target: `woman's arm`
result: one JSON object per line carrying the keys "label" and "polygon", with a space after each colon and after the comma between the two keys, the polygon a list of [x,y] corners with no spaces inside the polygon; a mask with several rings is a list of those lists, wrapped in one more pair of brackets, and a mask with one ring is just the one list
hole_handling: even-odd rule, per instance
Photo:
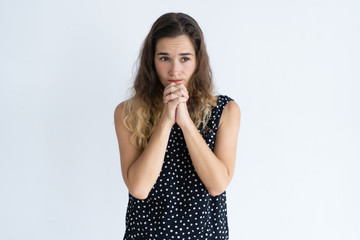
{"label": "woman's arm", "polygon": [[120,103],[116,108],[114,114],[114,119],[117,137],[119,146],[121,163],[122,174],[124,181],[130,192],[133,196],[139,199],[146,199],[159,176],[163,163],[170,133],[172,127],[175,123],[175,114],[177,106],[181,103],[185,103],[188,99],[188,93],[185,87],[180,89],[174,87],[176,84],[171,84],[164,89],[164,99],[166,95],[166,104],[164,101],[164,107],[159,122],[155,128],[146,147],[142,152],[137,148],[133,138],[131,137],[132,133],[127,129],[123,122],[123,114],[124,102]]}
{"label": "woman's arm", "polygon": [[118,142],[120,153],[122,175],[125,183],[128,189],[133,196],[139,199],[146,199],[151,189],[155,183],[160,173],[164,159],[166,149],[171,129],[172,126],[163,122],[165,121],[160,121],[156,127],[144,151],[142,152],[135,146],[135,142],[131,137],[131,132],[126,127],[123,122],[122,114],[124,106],[124,101],[116,107],[114,114],[115,126]]}
{"label": "woman's arm", "polygon": [[191,120],[188,114],[185,103],[179,104],[176,119],[183,132],[186,143],[195,169],[200,178],[211,195],[214,196],[221,194],[225,191],[232,178],[235,166],[237,143],[241,114],[240,109],[234,101],[229,101],[226,105],[221,116],[215,140],[214,152],[212,152],[194,124]]}

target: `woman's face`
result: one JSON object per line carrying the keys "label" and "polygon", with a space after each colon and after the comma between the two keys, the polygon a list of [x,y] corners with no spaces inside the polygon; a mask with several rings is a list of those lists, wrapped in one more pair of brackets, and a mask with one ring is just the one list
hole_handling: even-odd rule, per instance
{"label": "woman's face", "polygon": [[164,87],[168,85],[173,82],[181,82],[187,87],[189,81],[196,68],[196,56],[194,47],[189,37],[185,35],[181,35],[176,37],[172,38],[165,37],[158,40],[156,46],[154,59],[156,71],[157,75]]}

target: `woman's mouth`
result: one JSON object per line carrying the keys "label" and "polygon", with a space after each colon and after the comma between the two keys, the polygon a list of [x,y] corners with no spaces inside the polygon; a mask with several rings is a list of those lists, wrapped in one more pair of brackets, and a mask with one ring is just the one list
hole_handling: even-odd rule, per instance
{"label": "woman's mouth", "polygon": [[172,80],[168,80],[171,82],[177,83],[183,81],[180,79],[176,79]]}

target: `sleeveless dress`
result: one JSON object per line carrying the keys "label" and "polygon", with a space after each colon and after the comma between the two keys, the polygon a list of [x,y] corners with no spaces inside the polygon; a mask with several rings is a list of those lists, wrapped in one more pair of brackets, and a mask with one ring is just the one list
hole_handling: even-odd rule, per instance
{"label": "sleeveless dress", "polygon": [[[226,191],[219,195],[214,197],[210,195],[197,174],[194,168],[180,127],[175,123],[171,129],[164,161],[160,174],[155,184],[151,190],[147,198],[143,200],[135,198],[129,192],[129,198],[126,216],[126,229],[124,237],[125,240],[146,240],[191,239],[196,240],[229,239],[228,230],[226,196]],[[210,119],[208,123],[210,131],[204,132],[199,131],[202,135],[210,149],[214,149],[215,138],[221,115],[226,104],[233,99],[225,95],[219,95],[217,101],[217,106],[213,107]]]}

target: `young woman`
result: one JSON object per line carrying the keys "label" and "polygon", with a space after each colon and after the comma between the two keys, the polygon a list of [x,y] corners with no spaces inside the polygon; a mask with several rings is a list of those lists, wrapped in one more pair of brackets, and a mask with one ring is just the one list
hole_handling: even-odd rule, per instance
{"label": "young woman", "polygon": [[129,198],[126,217],[126,231],[123,239],[228,239],[228,230],[226,196],[226,189],[232,178],[235,165],[237,143],[240,121],[240,108],[230,97],[223,95],[214,96],[211,71],[202,32],[196,21],[191,17],[182,13],[168,13],[159,17],[153,25],[143,44],[139,58],[140,64],[133,87],[135,95],[117,106],[114,113],[115,126],[120,152],[122,175],[129,192]]}

